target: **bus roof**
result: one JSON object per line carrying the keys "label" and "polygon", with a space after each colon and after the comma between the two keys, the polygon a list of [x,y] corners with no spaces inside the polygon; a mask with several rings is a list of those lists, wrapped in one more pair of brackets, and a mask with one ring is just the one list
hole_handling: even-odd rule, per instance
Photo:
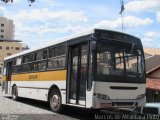
{"label": "bus roof", "polygon": [[137,37],[124,33],[116,31],[104,29],[93,29],[83,32],[80,33],[75,35],[71,35],[71,36],[59,39],[57,39],[49,43],[48,41],[46,45],[44,45],[37,47],[24,51],[21,52],[10,56],[9,57],[5,57],[4,60],[8,60],[22,55],[32,52],[45,48],[50,47],[50,46],[65,42],[72,39],[83,36],[87,35],[92,34],[97,30],[108,31],[122,34],[127,35],[132,37],[137,38]]}

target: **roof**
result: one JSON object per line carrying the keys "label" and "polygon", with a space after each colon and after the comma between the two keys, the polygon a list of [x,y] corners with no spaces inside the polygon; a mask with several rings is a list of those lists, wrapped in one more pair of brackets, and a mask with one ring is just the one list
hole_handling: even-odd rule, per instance
{"label": "roof", "polygon": [[160,48],[144,48],[144,52],[151,55],[160,55]]}
{"label": "roof", "polygon": [[157,66],[159,69],[160,65],[160,55],[156,55],[148,57],[145,59],[146,69],[146,73],[148,74],[156,69],[157,69]]}
{"label": "roof", "polygon": [[154,55],[148,54],[150,53],[145,53],[145,50],[144,53],[145,59],[146,59],[153,56]]}
{"label": "roof", "polygon": [[146,84],[146,88],[156,90],[160,90],[160,79],[147,78]]}
{"label": "roof", "polygon": [[65,42],[72,39],[86,35],[88,35],[94,33],[96,30],[107,31],[118,33],[130,36],[136,38],[140,41],[139,38],[136,37],[128,34],[126,33],[119,32],[110,30],[100,29],[92,29],[78,34],[77,35],[73,35],[62,39],[53,40],[55,41],[51,42],[50,43],[39,47],[24,51],[25,52],[21,52],[17,54],[9,56],[9,57],[4,58],[4,60],[7,60],[12,58],[17,57],[21,55],[36,51],[37,50],[52,46],[53,45]]}
{"label": "roof", "polygon": [[0,42],[23,42],[20,40],[16,40],[4,39],[0,39]]}

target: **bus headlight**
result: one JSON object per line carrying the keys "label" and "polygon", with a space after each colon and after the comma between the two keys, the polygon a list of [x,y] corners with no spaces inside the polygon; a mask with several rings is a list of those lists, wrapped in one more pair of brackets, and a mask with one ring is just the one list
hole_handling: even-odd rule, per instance
{"label": "bus headlight", "polygon": [[145,97],[145,94],[141,94],[137,96],[136,99],[141,99]]}
{"label": "bus headlight", "polygon": [[102,99],[108,99],[106,100],[110,99],[108,95],[98,93],[96,94],[97,98]]}

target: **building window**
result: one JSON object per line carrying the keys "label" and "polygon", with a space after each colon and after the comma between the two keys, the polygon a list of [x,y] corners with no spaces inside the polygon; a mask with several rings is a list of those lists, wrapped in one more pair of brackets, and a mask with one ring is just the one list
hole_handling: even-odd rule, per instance
{"label": "building window", "polygon": [[11,47],[12,50],[14,47]]}
{"label": "building window", "polygon": [[2,49],[2,46],[0,46],[0,49]]}
{"label": "building window", "polygon": [[16,47],[15,50],[20,50],[20,48],[18,47]]}
{"label": "building window", "polygon": [[11,54],[12,53],[7,53],[7,56],[10,56]]}
{"label": "building window", "polygon": [[1,27],[4,27],[4,24],[1,24]]}
{"label": "building window", "polygon": [[6,47],[6,50],[9,50],[9,47]]}
{"label": "building window", "polygon": [[0,37],[3,38],[4,38],[4,35],[1,35]]}
{"label": "building window", "polygon": [[2,30],[1,28],[1,32],[4,32],[3,28]]}

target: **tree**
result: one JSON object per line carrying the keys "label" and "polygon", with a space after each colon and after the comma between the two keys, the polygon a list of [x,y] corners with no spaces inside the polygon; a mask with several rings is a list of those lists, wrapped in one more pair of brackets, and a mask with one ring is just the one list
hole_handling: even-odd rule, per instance
{"label": "tree", "polygon": [[[15,1],[13,0],[1,0],[1,1],[6,3],[11,2],[11,3]],[[36,2],[35,1],[35,0],[26,0],[30,3]]]}

